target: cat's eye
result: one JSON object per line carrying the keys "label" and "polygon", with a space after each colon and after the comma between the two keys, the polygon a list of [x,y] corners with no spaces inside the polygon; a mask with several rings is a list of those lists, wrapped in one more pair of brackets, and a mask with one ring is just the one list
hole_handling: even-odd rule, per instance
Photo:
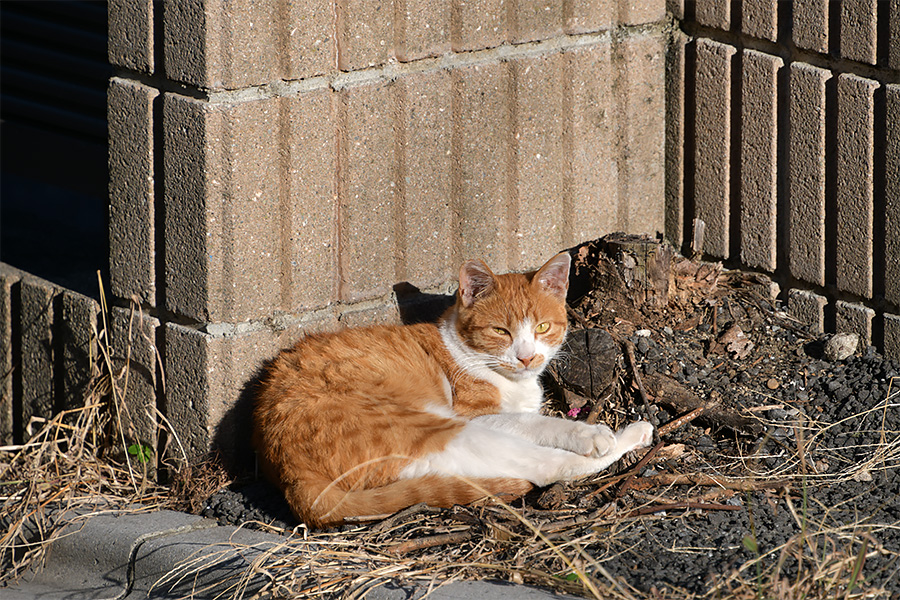
{"label": "cat's eye", "polygon": [[535,330],[537,334],[542,334],[548,331],[551,325],[547,322],[543,322],[538,325]]}
{"label": "cat's eye", "polygon": [[509,331],[503,328],[498,327],[494,327],[492,328],[494,332],[494,333],[504,336],[509,336]]}

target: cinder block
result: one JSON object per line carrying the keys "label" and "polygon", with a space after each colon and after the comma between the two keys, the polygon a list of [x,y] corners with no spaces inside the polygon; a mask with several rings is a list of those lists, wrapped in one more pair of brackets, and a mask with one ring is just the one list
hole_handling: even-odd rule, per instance
{"label": "cinder block", "polygon": [[149,74],[154,73],[154,0],[110,0],[108,4],[108,60],[112,64]]}
{"label": "cinder block", "polygon": [[900,70],[900,43],[896,43],[900,38],[900,1],[896,0],[890,0],[890,9],[888,29],[889,40],[895,41],[889,44],[888,53],[888,65],[891,69]]}
{"label": "cinder block", "polygon": [[624,118],[619,125],[623,132],[624,146],[620,148],[624,159],[619,173],[620,201],[624,199],[625,203],[618,206],[621,225],[626,231],[637,233],[663,232],[665,228],[665,175],[664,171],[665,147],[665,44],[662,34],[642,34],[625,36],[620,44],[624,97]]}
{"label": "cinder block", "polygon": [[63,389],[63,408],[67,409],[85,406],[85,394],[92,379],[99,371],[99,360],[96,333],[99,329],[97,321],[100,309],[99,304],[93,299],[67,290],[62,293],[61,305],[62,315],[60,326],[60,332],[62,339],[63,365],[62,381]]}
{"label": "cinder block", "polygon": [[829,49],[829,20],[830,0],[794,0],[793,5],[792,38],[795,44],[800,48],[826,54]]}
{"label": "cinder block", "polygon": [[888,358],[900,362],[900,315],[896,315],[884,313],[884,341],[883,354]]}
{"label": "cinder block", "polygon": [[877,82],[849,74],[841,74],[837,82],[837,171],[837,284],[840,289],[871,299],[873,284],[872,264],[873,256],[874,142],[873,131],[874,93],[878,86]]}
{"label": "cinder block", "polygon": [[223,105],[213,105],[168,93],[165,98],[166,256],[166,299],[170,311],[201,321],[239,321],[264,317],[281,306],[284,285],[288,280],[282,277],[282,227],[287,217],[288,198],[283,198],[281,147],[286,141],[286,124],[281,115],[277,98]]}
{"label": "cinder block", "polygon": [[742,3],[741,26],[744,33],[755,37],[777,42],[778,30],[778,0],[747,0]]}
{"label": "cinder block", "polygon": [[334,33],[335,21],[335,4],[330,0],[308,0],[303,2],[275,3],[279,10],[287,9],[287,23],[278,31],[280,44],[275,54],[282,60],[287,59],[287,71],[281,76],[286,79],[295,80],[331,73],[336,69],[337,53]]}
{"label": "cinder block", "polygon": [[450,51],[450,29],[451,3],[426,0],[395,0],[395,31],[397,60],[410,61],[444,54]]}
{"label": "cinder block", "polygon": [[732,46],[701,38],[697,40],[696,44],[695,159],[695,216],[706,222],[706,233],[704,251],[714,256],[724,258],[729,257],[730,227],[731,91],[732,58],[736,51]]}
{"label": "cinder block", "polygon": [[508,184],[512,127],[510,120],[510,66],[505,63],[492,63],[485,65],[461,67],[452,72],[456,105],[454,109],[454,158],[453,205],[451,209],[458,219],[454,226],[456,239],[451,242],[456,264],[471,258],[483,258],[497,273],[511,270],[509,246],[511,231],[509,212]]}
{"label": "cinder block", "polygon": [[382,303],[376,306],[354,307],[345,310],[338,315],[338,321],[341,328],[345,328],[368,327],[376,325],[397,325],[402,323],[396,300],[392,299],[392,301]]}
{"label": "cinder block", "polygon": [[601,31],[611,28],[616,19],[616,4],[611,0],[575,0],[563,4],[565,30],[566,34],[578,34]]}
{"label": "cinder block", "polygon": [[852,2],[843,2],[839,3],[840,11],[840,51],[842,57],[870,64],[876,64],[877,58],[877,0],[856,0]]}
{"label": "cinder block", "polygon": [[667,12],[669,12],[675,19],[680,20],[685,20],[685,0],[666,0],[666,6]]}
{"label": "cinder block", "polygon": [[790,272],[794,277],[814,284],[825,285],[825,110],[826,84],[832,72],[802,63],[793,63],[790,68],[789,205]]}
{"label": "cinder block", "polygon": [[169,451],[179,457],[182,449],[189,459],[202,456],[214,448],[221,451],[226,459],[232,461],[249,452],[253,388],[263,363],[299,339],[305,330],[318,328],[315,323],[303,324],[296,323],[277,329],[254,329],[250,331],[212,334],[171,323],[165,324],[166,354],[165,358],[166,386],[165,404],[167,417],[175,429],[176,439],[169,444]]}
{"label": "cinder block", "polygon": [[900,121],[900,85],[886,85],[886,98],[885,123],[886,137],[885,160],[885,247],[885,299],[895,307],[900,308],[900,260],[896,260],[900,255],[900,177],[889,175],[900,173],[900,129],[897,125]]}
{"label": "cinder block", "polygon": [[400,184],[404,201],[403,228],[404,234],[404,259],[403,269],[398,278],[424,289],[443,283],[454,275],[458,266],[453,264],[451,249],[453,215],[450,207],[452,159],[452,90],[450,72],[440,71],[409,75],[397,82],[403,105],[402,125],[403,139],[399,147],[402,157]]}
{"label": "cinder block", "polygon": [[503,0],[473,0],[464,2],[452,3],[451,14],[451,47],[456,53],[495,47],[506,42],[508,34],[506,14],[507,6]]}
{"label": "cinder block", "polygon": [[825,297],[806,290],[793,289],[788,292],[788,312],[799,321],[810,328],[813,333],[820,334],[824,332],[824,308],[828,302]]}
{"label": "cinder block", "polygon": [[515,155],[516,190],[514,216],[510,223],[514,228],[514,237],[508,242],[520,256],[517,264],[521,267],[540,267],[549,256],[565,246],[564,233],[564,221],[572,215],[564,215],[563,188],[563,95],[564,55],[557,53],[541,57],[522,59],[512,62],[514,80],[516,84],[515,135],[517,150]]}
{"label": "cinder block", "polygon": [[390,292],[398,265],[403,263],[404,257],[398,255],[398,220],[402,217],[403,207],[397,198],[398,169],[394,126],[397,115],[396,86],[389,84],[368,84],[348,88],[342,92],[343,113],[339,126],[343,134],[339,161],[341,210],[340,227],[340,299],[352,302],[384,295]]}
{"label": "cinder block", "polygon": [[285,287],[289,294],[283,303],[289,312],[297,312],[326,305],[338,298],[337,243],[336,223],[338,219],[337,182],[337,136],[336,103],[339,96],[329,88],[281,100],[281,109],[287,113],[281,126],[288,129],[288,142],[283,151],[289,166],[289,173],[285,181],[289,210],[288,231],[282,233],[289,244],[280,259],[283,263],[282,272],[289,281]]}
{"label": "cinder block", "polygon": [[618,218],[618,165],[619,159],[618,126],[616,110],[616,97],[610,84],[617,76],[618,64],[615,71],[612,64],[610,43],[602,42],[597,45],[567,52],[567,69],[564,82],[571,82],[570,102],[565,109],[571,116],[570,134],[571,158],[566,158],[571,164],[571,177],[566,189],[571,189],[571,237],[565,244],[573,246],[581,242],[597,238],[620,229]]}
{"label": "cinder block", "polygon": [[838,300],[835,304],[836,310],[836,320],[835,325],[836,333],[855,333],[859,336],[860,344],[860,348],[864,349],[872,343],[872,322],[875,315],[875,311],[863,305]]}
{"label": "cinder block", "polygon": [[563,29],[563,3],[553,0],[516,0],[510,13],[511,18],[510,29],[510,39],[512,43],[520,43],[544,39],[560,34]]}
{"label": "cinder block", "polygon": [[675,33],[666,56],[666,133],[665,224],[666,237],[675,248],[681,248],[683,243],[684,205],[684,154],[685,132],[685,53],[686,35]]}
{"label": "cinder block", "polygon": [[30,276],[24,276],[20,284],[20,314],[21,350],[20,361],[22,393],[22,424],[28,431],[33,417],[48,419],[52,417],[56,409],[56,382],[54,366],[57,359],[54,320],[57,316],[54,303],[58,291],[50,283]]}
{"label": "cinder block", "polygon": [[721,30],[726,31],[730,30],[731,20],[731,4],[730,0],[696,0],[695,5],[695,18],[698,23]]}
{"label": "cinder block", "polygon": [[20,361],[17,355],[19,347],[18,320],[18,286],[21,276],[20,272],[4,263],[0,263],[0,444],[9,445],[16,442],[15,421],[14,412],[16,406],[13,379],[18,375],[14,372],[20,368]]}
{"label": "cinder block", "polygon": [[338,66],[341,70],[350,71],[383,64],[392,56],[394,51],[393,26],[394,18],[392,4],[378,0],[341,0],[336,3],[337,27]]}
{"label": "cinder block", "polygon": [[109,168],[110,185],[109,228],[110,284],[113,295],[120,298],[136,298],[141,302],[152,306],[156,304],[156,268],[155,217],[154,127],[153,104],[159,90],[130,80],[111,78],[108,92]]}
{"label": "cinder block", "polygon": [[136,307],[130,308],[114,308],[110,311],[109,318],[111,352],[116,369],[127,369],[117,381],[119,397],[123,404],[120,408],[123,430],[128,443],[141,443],[154,449],[158,448],[157,389],[157,368],[160,363],[157,351],[157,329],[160,325],[159,320],[143,313]]}
{"label": "cinder block", "polygon": [[173,80],[210,89],[235,89],[268,83],[282,78],[300,78],[320,74],[334,69],[333,5],[323,0],[300,3],[254,2],[202,2],[198,0],[166,3],[164,14],[164,43],[166,75]]}
{"label": "cinder block", "polygon": [[750,50],[744,50],[742,64],[741,159],[741,260],[745,265],[771,271],[775,271],[777,255],[776,233],[777,203],[777,142],[778,138],[777,117],[777,83],[778,73],[783,64],[781,58]]}
{"label": "cinder block", "polygon": [[664,20],[666,16],[666,0],[633,0],[625,2],[618,2],[620,24],[625,25],[638,25],[659,22]]}

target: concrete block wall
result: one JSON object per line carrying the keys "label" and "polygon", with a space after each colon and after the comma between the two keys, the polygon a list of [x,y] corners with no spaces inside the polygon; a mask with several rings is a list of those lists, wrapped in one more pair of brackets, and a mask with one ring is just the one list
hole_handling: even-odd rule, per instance
{"label": "concrete block wall", "polygon": [[667,59],[667,234],[687,251],[694,217],[706,222],[705,252],[709,257],[772,274],[785,290],[787,305],[797,317],[822,331],[849,330],[895,359],[900,359],[897,328],[900,301],[900,5],[894,1],[837,2],[806,0],[796,2],[701,0],[669,4],[680,25]]}
{"label": "concrete block wall", "polygon": [[[141,307],[141,331],[131,358],[142,376],[134,388],[134,405],[166,414],[187,454],[196,456],[217,445],[227,450],[246,445],[247,392],[260,365],[307,330],[401,320],[397,296],[414,288],[435,296],[452,291],[459,264],[470,257],[483,257],[498,271],[534,269],[554,253],[613,231],[655,233],[665,230],[665,69],[670,27],[664,0],[536,1],[309,0],[302,2],[212,0],[111,0],[109,58],[118,71],[109,84],[111,285],[119,330],[131,302]],[[134,429],[146,438],[155,423],[137,421]]]}

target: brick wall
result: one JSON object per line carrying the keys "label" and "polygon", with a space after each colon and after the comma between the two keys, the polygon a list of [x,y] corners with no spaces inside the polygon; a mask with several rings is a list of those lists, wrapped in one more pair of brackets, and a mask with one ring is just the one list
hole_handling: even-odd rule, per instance
{"label": "brick wall", "polygon": [[152,351],[133,359],[156,378],[129,398],[137,406],[158,405],[173,423],[187,452],[197,455],[216,443],[229,447],[245,437],[247,386],[262,361],[309,329],[399,320],[395,286],[406,283],[435,296],[452,290],[460,262],[482,256],[498,271],[533,269],[555,252],[612,231],[661,232],[665,227],[665,55],[670,29],[663,0],[583,1],[490,0],[438,2],[420,0],[195,1],[110,1],[110,61],[119,68],[109,87],[111,288],[120,312],[134,298],[162,359],[163,371],[156,370]]}
{"label": "brick wall", "polygon": [[668,6],[682,24],[667,58],[667,182],[668,230],[675,243],[689,245],[693,217],[706,222],[704,251],[710,256],[773,274],[786,288],[789,308],[797,317],[821,329],[859,332],[863,345],[873,343],[895,358],[900,358],[900,123],[900,2],[874,0],[855,2],[749,0],[738,3],[722,0],[701,0],[683,3],[674,0]]}

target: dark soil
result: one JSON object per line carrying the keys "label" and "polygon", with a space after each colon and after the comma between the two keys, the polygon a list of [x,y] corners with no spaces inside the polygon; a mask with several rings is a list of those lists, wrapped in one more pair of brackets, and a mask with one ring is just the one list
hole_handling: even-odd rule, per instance
{"label": "dark soil", "polygon": [[[854,559],[866,556],[855,585],[877,597],[900,598],[900,366],[865,347],[842,362],[823,359],[824,336],[815,336],[784,314],[765,277],[721,270],[720,266],[676,261],[668,303],[636,301],[634,291],[616,283],[608,270],[616,262],[584,252],[578,265],[592,271],[588,286],[571,299],[573,340],[562,365],[544,382],[556,412],[580,419],[601,419],[615,426],[643,417],[662,427],[699,406],[706,411],[661,437],[664,445],[626,482],[606,476],[536,491],[515,505],[522,515],[551,533],[555,522],[567,523],[555,540],[580,540],[585,551],[611,575],[644,595],[673,598],[712,593],[713,597],[756,597],[756,590],[775,581],[821,594],[845,592],[814,573],[828,569],[849,581]],[[278,491],[264,483],[243,481],[213,494],[197,511],[224,524],[255,522],[291,531],[296,525]],[[534,540],[529,530],[514,520],[500,521],[482,511],[460,507],[426,516],[435,532],[448,523],[471,523],[477,536],[495,539],[498,528],[511,532],[503,551],[494,552],[498,562],[509,549],[509,539]],[[375,523],[344,527],[347,538],[367,540]],[[602,329],[609,340],[590,343],[577,331],[586,327]],[[589,372],[590,387],[578,382],[573,365]],[[695,476],[694,485],[672,484],[673,475]],[[539,566],[560,573],[565,569],[550,558]],[[617,466],[626,473],[638,459],[632,456],[629,464]],[[586,563],[585,569],[599,581],[606,581]],[[632,344],[636,375],[627,354]],[[719,486],[698,476],[729,483]]]}

